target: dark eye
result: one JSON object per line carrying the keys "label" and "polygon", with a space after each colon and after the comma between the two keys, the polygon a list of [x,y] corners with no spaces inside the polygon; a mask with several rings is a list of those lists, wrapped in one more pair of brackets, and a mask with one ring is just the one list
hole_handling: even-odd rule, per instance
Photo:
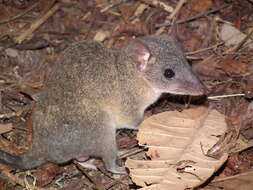
{"label": "dark eye", "polygon": [[173,77],[174,77],[175,74],[173,70],[171,69],[166,69],[164,72],[164,76],[168,79],[169,79]]}

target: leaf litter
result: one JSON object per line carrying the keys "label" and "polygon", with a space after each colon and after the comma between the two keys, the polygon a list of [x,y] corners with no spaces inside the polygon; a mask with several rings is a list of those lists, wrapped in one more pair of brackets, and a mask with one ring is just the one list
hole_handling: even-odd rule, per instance
{"label": "leaf litter", "polygon": [[[120,131],[117,137],[120,148],[134,148],[126,153],[121,158],[132,157],[127,162],[133,182],[127,175],[115,178],[105,171],[101,162],[96,160],[98,171],[77,169],[77,166],[72,163],[62,166],[46,166],[33,170],[25,172],[17,170],[14,175],[6,166],[0,166],[1,173],[9,177],[13,182],[0,177],[0,185],[5,189],[19,189],[23,188],[32,189],[139,189],[138,185],[144,185],[146,189],[168,188],[168,182],[184,181],[177,189],[201,185],[198,189],[230,189],[234,187],[245,190],[253,188],[251,181],[252,175],[252,141],[253,137],[252,116],[252,94],[253,85],[252,72],[253,67],[252,32],[253,22],[252,14],[253,6],[251,1],[237,1],[205,0],[201,1],[191,0],[166,1],[162,0],[119,0],[115,1],[103,0],[72,1],[68,0],[54,1],[12,1],[0,1],[0,129],[0,149],[13,154],[20,154],[28,150],[32,140],[32,123],[33,104],[36,99],[36,93],[40,90],[47,75],[58,54],[72,42],[83,40],[99,40],[109,47],[122,47],[134,36],[143,36],[151,34],[166,34],[170,29],[172,19],[176,17],[178,38],[186,52],[194,70],[209,89],[208,100],[194,97],[164,96],[157,103],[147,110],[145,114],[148,118],[142,125],[162,114],[169,114],[170,122],[174,121],[173,126],[179,126],[183,119],[189,124],[182,129],[174,127],[174,132],[182,141],[174,139],[169,140],[169,145],[165,140],[174,136],[167,135],[168,129],[153,127],[147,131],[141,129],[137,136],[140,144],[149,146],[147,153],[136,145],[136,132],[128,131]],[[197,134],[189,133],[189,126],[200,126],[195,123],[201,118],[199,104],[211,107],[209,115],[217,115],[208,120],[212,122],[217,121],[216,116],[225,117],[227,130],[210,138],[204,137],[212,131],[203,132],[205,124],[197,129],[192,129]],[[187,152],[177,153],[175,146],[184,146],[184,150],[191,150],[188,155],[194,155],[195,151],[201,151],[197,154],[203,159],[207,159],[206,170],[202,171],[202,165],[191,157],[184,157]],[[144,177],[135,181],[134,174],[141,176],[144,171],[156,176],[144,183]],[[216,122],[218,128],[214,134],[220,130],[219,126],[225,126],[224,121]],[[183,111],[187,106],[194,110],[186,116],[187,110]],[[191,147],[197,138],[201,138],[192,151]],[[166,117],[155,122],[160,124],[167,121]],[[228,155],[228,162],[222,164]],[[211,176],[208,182],[202,183]],[[210,164],[214,160],[217,165]],[[171,117],[170,113],[177,114]],[[211,139],[216,139],[211,144]],[[222,165],[223,167],[214,173]],[[187,118],[194,115],[197,117]],[[190,180],[185,182],[185,178]],[[164,157],[167,159],[165,164]]]}
{"label": "leaf litter", "polygon": [[180,113],[176,111],[170,112],[164,112],[157,115],[154,115],[147,119],[141,124],[137,137],[140,145],[144,145],[149,148],[145,155],[152,160],[135,160],[131,159],[127,160],[126,165],[130,170],[130,176],[135,183],[141,186],[151,185],[147,188],[151,190],[153,186],[159,189],[182,189],[195,187],[203,183],[226,161],[228,155],[225,151],[218,160],[209,156],[205,155],[217,142],[220,136],[224,135],[227,129],[224,115],[221,114],[216,111],[200,107],[200,108],[185,110]]}

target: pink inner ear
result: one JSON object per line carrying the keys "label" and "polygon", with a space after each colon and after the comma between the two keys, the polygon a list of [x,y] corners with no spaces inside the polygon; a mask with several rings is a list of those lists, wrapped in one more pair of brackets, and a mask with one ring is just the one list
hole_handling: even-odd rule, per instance
{"label": "pink inner ear", "polygon": [[139,70],[142,71],[144,71],[147,65],[151,55],[148,46],[141,41],[136,39],[135,39],[131,46],[132,55],[134,60],[137,62]]}
{"label": "pink inner ear", "polygon": [[144,71],[148,63],[148,61],[150,57],[150,53],[148,52],[142,52],[138,55],[139,67],[140,71]]}
{"label": "pink inner ear", "polygon": [[150,53],[148,52],[143,52],[143,56],[142,57],[144,62],[148,62],[150,55]]}

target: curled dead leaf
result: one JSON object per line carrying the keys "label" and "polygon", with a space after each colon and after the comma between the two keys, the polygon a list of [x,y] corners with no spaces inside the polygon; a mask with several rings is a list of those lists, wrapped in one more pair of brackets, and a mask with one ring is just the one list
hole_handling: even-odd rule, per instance
{"label": "curled dead leaf", "polygon": [[55,177],[60,171],[59,165],[58,167],[57,165],[50,163],[46,164],[45,164],[41,166],[41,167],[37,169],[34,175],[36,177],[37,181],[36,185],[41,186],[39,187],[43,187],[47,185],[52,182],[52,181]]}
{"label": "curled dead leaf", "polygon": [[206,152],[215,145],[219,139],[219,136],[223,135],[227,129],[224,116],[215,110],[211,110],[201,107],[199,108],[186,110],[180,113],[176,111],[164,112],[153,116],[144,121],[141,125],[137,137],[140,145],[144,145],[149,148],[148,152],[145,154],[152,160],[140,160],[128,159],[126,165],[129,169],[132,180],[138,185],[144,187],[143,189],[164,189],[178,190],[195,187],[205,182],[226,160],[228,155],[224,152],[220,159],[217,159],[206,156]]}
{"label": "curled dead leaf", "polygon": [[205,0],[199,1],[197,0],[193,0],[190,2],[192,7],[192,11],[199,12],[203,12],[208,11],[208,8],[209,10],[212,6],[212,1],[210,0]]}
{"label": "curled dead leaf", "polygon": [[120,33],[124,33],[133,35],[138,36],[146,35],[150,34],[150,33],[152,26],[150,24],[144,23],[127,24],[122,24],[124,23],[120,24],[119,31]]}

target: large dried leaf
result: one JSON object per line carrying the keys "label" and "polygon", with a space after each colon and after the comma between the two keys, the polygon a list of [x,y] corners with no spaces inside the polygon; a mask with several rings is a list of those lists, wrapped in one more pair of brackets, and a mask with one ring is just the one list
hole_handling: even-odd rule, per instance
{"label": "large dried leaf", "polygon": [[202,107],[197,109],[191,109],[180,112],[175,111],[162,113],[151,117],[144,121],[141,125],[137,137],[140,145],[144,145],[149,148],[148,152],[145,154],[152,159],[150,160],[138,160],[128,159],[126,165],[130,170],[130,175],[133,181],[138,185],[144,187],[143,189],[171,189],[182,190],[186,188],[195,187],[203,183],[224,163],[227,158],[227,153],[223,154],[220,159],[217,159],[206,156],[205,153],[219,140],[219,136],[223,135],[226,130],[226,125],[224,116],[215,110],[209,110]]}

